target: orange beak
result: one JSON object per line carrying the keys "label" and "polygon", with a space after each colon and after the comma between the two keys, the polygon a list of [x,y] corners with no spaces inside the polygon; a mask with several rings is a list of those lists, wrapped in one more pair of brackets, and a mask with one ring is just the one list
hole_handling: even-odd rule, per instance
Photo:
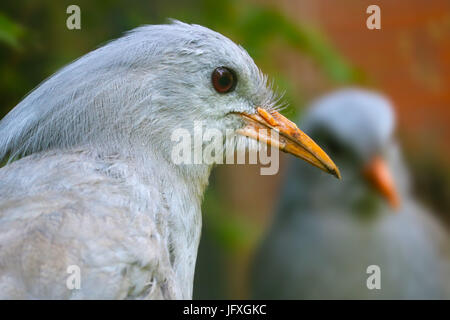
{"label": "orange beak", "polygon": [[365,171],[365,175],[369,181],[382,196],[386,198],[389,203],[394,209],[398,209],[400,206],[400,200],[397,191],[396,192],[394,181],[386,163],[380,156],[375,156],[371,161],[367,167]]}
{"label": "orange beak", "polygon": [[[267,110],[257,107],[257,114],[238,113],[248,123],[245,127],[236,131],[240,134],[258,140],[267,144],[278,148],[283,151],[294,155],[321,169],[322,170],[335,176],[339,179],[341,178],[339,170],[337,167],[324,151],[309,137],[304,133],[292,122],[278,112],[274,111],[269,113]],[[272,138],[272,131],[278,132],[278,139]]]}

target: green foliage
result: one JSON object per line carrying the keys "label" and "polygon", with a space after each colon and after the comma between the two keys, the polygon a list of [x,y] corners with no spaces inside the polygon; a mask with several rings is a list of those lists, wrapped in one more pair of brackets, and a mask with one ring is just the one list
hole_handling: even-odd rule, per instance
{"label": "green foliage", "polygon": [[238,212],[234,212],[227,204],[223,197],[219,195],[215,188],[208,188],[202,207],[202,211],[204,214],[204,225],[210,231],[218,245],[230,252],[237,251],[243,248],[248,247],[254,242],[258,235],[258,231],[256,227],[242,215]]}
{"label": "green foliage", "polygon": [[0,12],[0,41],[10,47],[17,50],[21,48],[20,44],[20,40],[24,34],[25,30],[20,24],[16,23]]}
{"label": "green foliage", "polygon": [[340,83],[347,83],[356,80],[356,72],[337,52],[325,39],[321,33],[305,25],[294,23],[288,19],[282,14],[274,9],[262,8],[251,8],[246,14],[241,21],[240,30],[242,30],[247,48],[256,54],[260,54],[265,51],[261,47],[267,45],[272,37],[280,37],[285,41],[287,45],[295,49],[298,53],[307,55],[314,59],[331,79]]}

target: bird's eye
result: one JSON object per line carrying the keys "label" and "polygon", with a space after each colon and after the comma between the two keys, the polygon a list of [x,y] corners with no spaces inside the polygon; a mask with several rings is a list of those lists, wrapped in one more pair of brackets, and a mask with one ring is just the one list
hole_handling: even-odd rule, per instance
{"label": "bird's eye", "polygon": [[212,83],[215,90],[219,93],[227,93],[233,91],[236,85],[237,81],[237,79],[235,73],[231,69],[224,67],[218,67],[213,71],[212,76]]}

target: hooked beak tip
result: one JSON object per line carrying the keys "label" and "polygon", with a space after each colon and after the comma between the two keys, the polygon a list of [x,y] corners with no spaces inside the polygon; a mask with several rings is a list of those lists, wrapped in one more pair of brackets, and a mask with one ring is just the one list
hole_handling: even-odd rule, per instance
{"label": "hooked beak tip", "polygon": [[342,178],[339,170],[338,167],[333,168],[335,169],[330,170],[330,174],[331,174],[337,178],[339,180],[343,179]]}
{"label": "hooked beak tip", "polygon": [[[240,114],[247,123],[247,126],[238,132],[244,135],[259,140],[263,141],[269,145],[273,145],[283,151],[291,154],[313,165],[326,172],[335,176],[337,179],[342,179],[338,168],[326,153],[308,136],[303,132],[291,121],[276,111],[268,111],[258,106],[256,114],[250,114],[242,113]],[[277,139],[272,136],[273,130],[277,133]]]}

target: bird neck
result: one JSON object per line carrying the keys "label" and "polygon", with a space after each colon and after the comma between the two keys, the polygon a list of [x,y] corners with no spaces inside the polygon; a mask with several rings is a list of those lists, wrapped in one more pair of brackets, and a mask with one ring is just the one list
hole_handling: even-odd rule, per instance
{"label": "bird neck", "polygon": [[168,242],[171,249],[171,260],[173,268],[181,290],[181,299],[192,299],[195,266],[200,239],[202,223],[201,205],[205,189],[208,183],[211,167],[206,165],[192,165],[178,166],[167,160],[165,166],[167,170],[161,167],[161,170],[169,171],[173,173],[170,177],[166,177],[163,186],[165,197],[165,202],[169,210],[170,217],[168,220],[169,229]]}
{"label": "bird neck", "polygon": [[163,153],[152,150],[148,147],[144,150],[135,150],[134,154],[124,155],[137,169],[142,180],[149,184],[154,185],[156,180],[159,190],[161,206],[167,209],[167,216],[163,217],[164,223],[167,227],[166,233],[161,235],[166,241],[171,263],[176,279],[177,286],[179,291],[178,298],[191,299],[192,295],[195,266],[202,225],[201,206],[204,191],[207,185],[211,169],[211,165],[200,164],[196,165],[176,165]]}

